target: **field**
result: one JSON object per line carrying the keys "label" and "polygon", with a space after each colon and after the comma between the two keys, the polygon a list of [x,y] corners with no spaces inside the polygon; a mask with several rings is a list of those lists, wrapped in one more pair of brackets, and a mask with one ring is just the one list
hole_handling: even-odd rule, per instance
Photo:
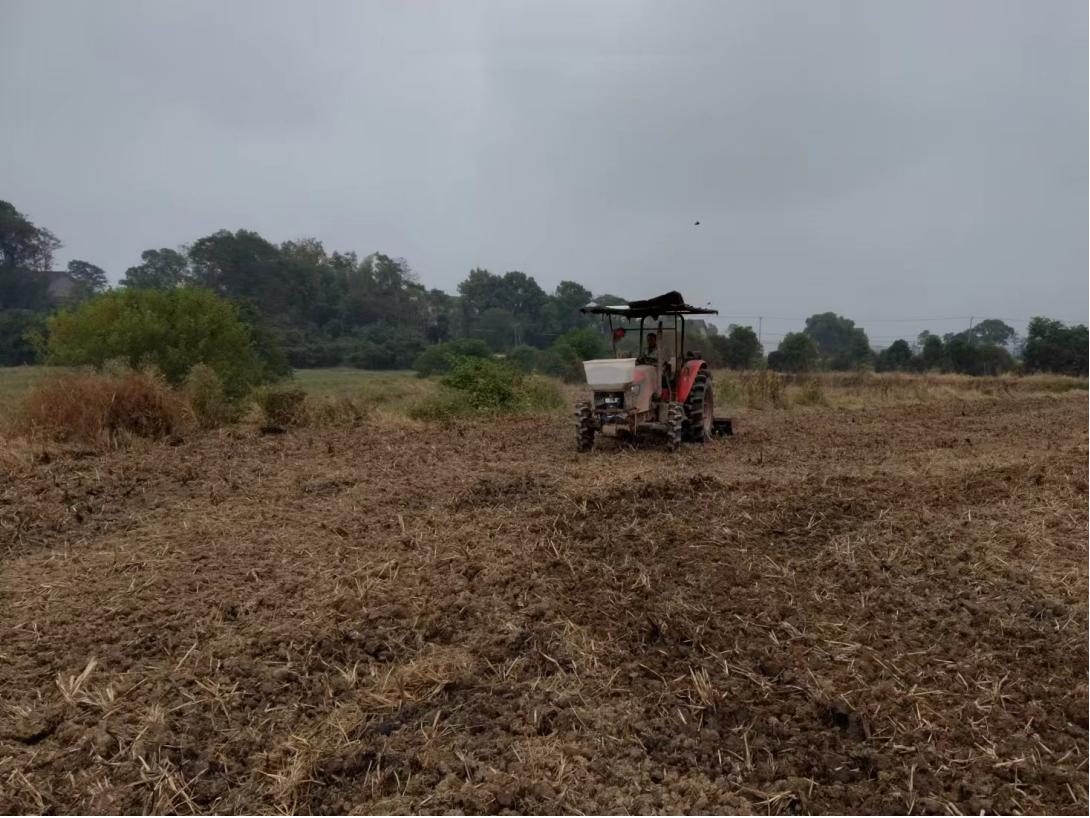
{"label": "field", "polygon": [[656,445],[575,454],[571,418],[552,413],[425,425],[395,411],[428,383],[400,375],[305,374],[311,391],[347,395],[397,392],[369,421],[263,435],[251,423],[113,450],[0,440],[0,812],[755,812],[1087,813],[1087,397],[1084,380],[835,376],[793,381],[781,397],[754,378],[721,385],[721,401],[736,404],[736,435],[671,455]]}

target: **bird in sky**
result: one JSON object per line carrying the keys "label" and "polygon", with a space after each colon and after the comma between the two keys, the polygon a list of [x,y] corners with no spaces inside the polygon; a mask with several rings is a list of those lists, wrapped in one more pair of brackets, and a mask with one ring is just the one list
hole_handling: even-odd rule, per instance
{"label": "bird in sky", "polygon": [[698,220],[694,222],[694,226],[698,226],[700,225],[700,221]]}

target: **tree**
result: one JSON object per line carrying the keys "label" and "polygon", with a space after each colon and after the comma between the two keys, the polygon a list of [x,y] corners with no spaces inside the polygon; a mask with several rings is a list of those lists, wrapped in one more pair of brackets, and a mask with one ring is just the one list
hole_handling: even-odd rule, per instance
{"label": "tree", "polygon": [[1084,325],[1068,326],[1059,321],[1036,316],[1030,321],[1023,353],[1023,359],[1026,369],[1031,372],[1052,372],[1085,377],[1088,371],[1088,328]]}
{"label": "tree", "polygon": [[229,396],[239,398],[255,385],[276,378],[254,350],[253,329],[240,320],[236,306],[210,291],[187,287],[166,291],[135,289],[114,290],[87,301],[72,310],[64,310],[48,320],[48,359],[50,363],[65,365],[90,365],[100,369],[108,360],[121,359],[134,368],[153,365],[174,385],[182,384],[195,364],[206,364],[220,377]]}
{"label": "tree", "polygon": [[970,338],[974,343],[987,344],[1003,347],[1012,343],[1016,336],[1016,331],[1000,319],[985,319],[975,324],[968,332]]}
{"label": "tree", "polygon": [[276,318],[299,315],[301,304],[298,289],[285,273],[286,269],[279,248],[254,231],[240,230],[233,233],[225,229],[194,241],[189,251],[189,260],[193,270],[193,283],[230,298],[251,301],[267,315]]}
{"label": "tree", "polygon": [[750,326],[731,325],[722,345],[722,353],[725,365],[733,370],[751,369],[763,353],[762,347],[756,334]]}
{"label": "tree", "polygon": [[495,352],[505,352],[522,342],[517,333],[520,327],[515,317],[509,310],[497,307],[492,307],[483,311],[474,323],[473,335],[481,337]]}
{"label": "tree", "polygon": [[976,366],[976,349],[963,332],[949,338],[944,345],[945,357],[948,366],[952,371],[963,374],[975,374]]}
{"label": "tree", "polygon": [[37,226],[8,202],[0,200],[0,309],[22,309],[39,310],[48,306],[49,272],[52,268],[53,254],[62,244],[48,229]]}
{"label": "tree", "polygon": [[830,312],[813,315],[806,320],[804,333],[812,339],[824,364],[831,369],[843,370],[858,368],[868,362],[873,354],[870,348],[869,340],[864,330],[855,326],[854,321]]}
{"label": "tree", "polygon": [[934,370],[942,368],[945,357],[945,348],[943,340],[939,337],[929,332],[925,332],[920,335],[921,350],[919,360],[920,368],[925,371]]}
{"label": "tree", "polygon": [[818,350],[815,342],[810,336],[804,333],[788,333],[781,341],[776,352],[769,355],[768,364],[770,369],[783,372],[805,372],[814,370],[818,360]]}
{"label": "tree", "polygon": [[77,303],[88,299],[106,290],[108,286],[108,279],[104,270],[98,266],[82,260],[71,260],[67,266],[68,274],[73,281],[74,285],[70,300]]}
{"label": "tree", "polygon": [[588,304],[593,298],[592,292],[584,286],[574,281],[563,280],[557,286],[553,294],[554,299],[562,310],[569,311],[574,315],[579,315],[578,310]]}
{"label": "tree", "polygon": [[39,357],[35,337],[40,337],[45,329],[45,315],[27,310],[9,309],[0,311],[0,366],[17,366],[35,363]]}
{"label": "tree", "polygon": [[171,248],[148,249],[141,254],[142,264],[128,268],[120,283],[122,287],[164,290],[182,286],[188,282],[191,277],[189,262],[185,255]]}
{"label": "tree", "polygon": [[602,358],[609,354],[609,347],[603,335],[594,329],[586,327],[570,330],[557,338],[553,346],[565,345],[574,350],[580,361]]}
{"label": "tree", "polygon": [[907,341],[900,339],[895,341],[888,347],[876,356],[876,370],[880,372],[887,371],[904,371],[911,367],[913,360],[912,350]]}
{"label": "tree", "polygon": [[945,368],[960,374],[973,375],[998,375],[1014,368],[1014,360],[1010,353],[1004,348],[995,344],[975,343],[968,332],[964,332],[951,336],[944,346],[944,360]]}
{"label": "tree", "polygon": [[552,338],[576,327],[594,325],[594,317],[580,313],[580,309],[588,304],[593,298],[591,291],[582,285],[572,281],[561,281],[555,289],[552,295],[546,298],[541,309],[541,320],[540,332],[530,332],[527,337],[541,337],[537,340],[543,341],[547,338]]}

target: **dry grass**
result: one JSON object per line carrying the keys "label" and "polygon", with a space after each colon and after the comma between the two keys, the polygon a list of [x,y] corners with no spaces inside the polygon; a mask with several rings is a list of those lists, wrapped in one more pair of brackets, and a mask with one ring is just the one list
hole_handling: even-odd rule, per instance
{"label": "dry grass", "polygon": [[836,372],[791,374],[768,372],[738,372],[723,370],[715,372],[716,395],[720,406],[760,410],[789,408],[793,406],[825,406],[844,409],[856,409],[870,406],[911,404],[955,400],[997,399],[1022,395],[1058,395],[1074,391],[1087,391],[1087,379],[1055,375],[979,377],[945,374],[878,373],[869,372],[847,373]]}
{"label": "dry grass", "polygon": [[13,431],[30,438],[42,438],[59,442],[71,441],[106,447],[114,447],[133,437],[162,438],[179,433],[192,425],[193,415],[185,399],[153,373],[128,371],[117,375],[84,372],[59,374],[42,379],[30,389],[15,416]]}

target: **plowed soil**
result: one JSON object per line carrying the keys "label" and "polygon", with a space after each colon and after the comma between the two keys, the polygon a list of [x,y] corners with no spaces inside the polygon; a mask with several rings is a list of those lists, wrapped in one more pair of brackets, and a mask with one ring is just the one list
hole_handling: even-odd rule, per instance
{"label": "plowed soil", "polygon": [[442,428],[389,421],[265,437],[245,427],[107,454],[56,448],[11,454],[0,475],[0,811],[98,812],[989,812],[1087,813],[1087,402],[1083,395],[941,402],[907,407],[753,413],[737,421],[737,436],[672,455],[655,446],[575,454],[568,417],[520,418]]}

